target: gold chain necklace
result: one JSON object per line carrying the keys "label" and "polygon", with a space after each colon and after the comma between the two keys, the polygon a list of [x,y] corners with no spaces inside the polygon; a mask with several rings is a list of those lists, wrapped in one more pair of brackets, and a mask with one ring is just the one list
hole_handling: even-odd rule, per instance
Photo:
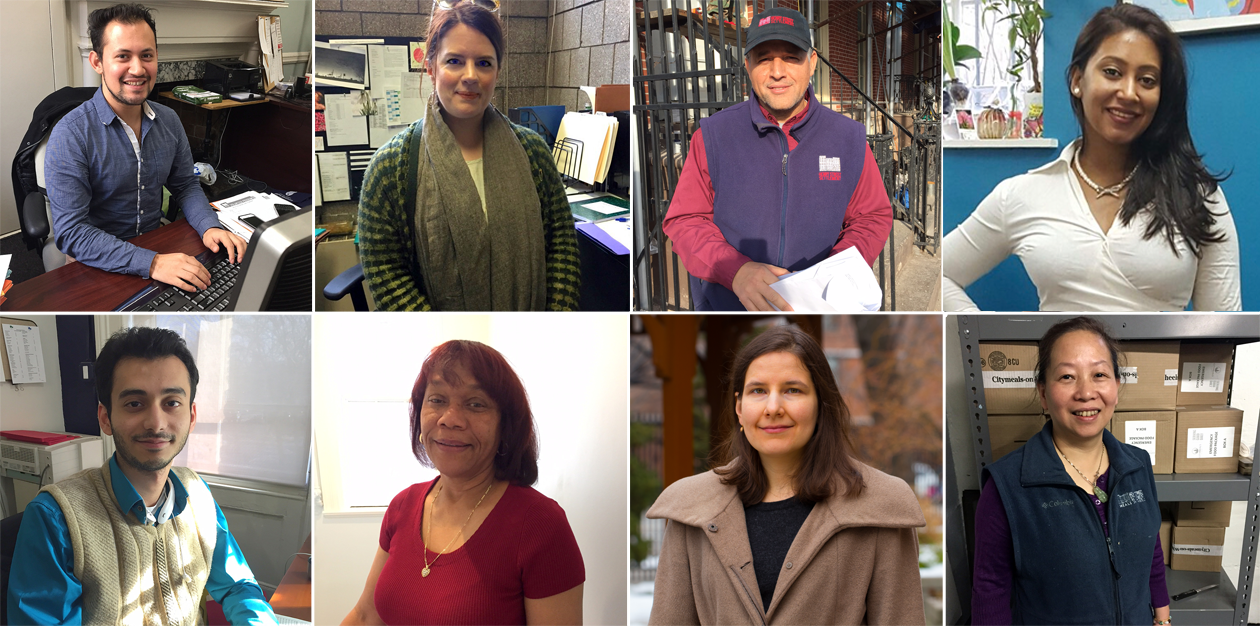
{"label": "gold chain necklace", "polygon": [[1083,480],[1091,485],[1093,492],[1100,502],[1106,503],[1108,498],[1105,492],[1097,486],[1097,481],[1101,474],[1101,466],[1105,453],[1105,448],[1099,459],[1099,464],[1093,481],[1090,481],[1066,456],[1057,446],[1057,443],[1054,443],[1055,449],[1072,468],[1080,475]]}
{"label": "gold chain necklace", "polygon": [[[462,533],[463,529],[471,519],[476,509],[484,499],[493,485],[493,479],[488,485],[486,490],[470,512],[468,517],[462,525],[457,533],[448,543],[433,561],[432,564],[436,564],[436,562]],[[425,540],[424,556],[425,566],[422,571],[422,577],[427,577],[430,573],[430,563],[427,557],[429,540]],[[438,492],[434,495],[434,502],[429,511],[430,531],[432,530],[432,521],[433,511],[436,507],[436,502],[442,490],[443,485],[439,484]]]}
{"label": "gold chain necklace", "polygon": [[1119,199],[1119,193],[1133,178],[1140,164],[1135,165],[1125,178],[1115,185],[1105,188],[1096,183],[1086,175],[1079,163],[1079,149],[1073,156],[1072,161],[1072,165],[1076,172],[1096,193],[1096,199],[1100,199],[1104,195],[1110,195]]}

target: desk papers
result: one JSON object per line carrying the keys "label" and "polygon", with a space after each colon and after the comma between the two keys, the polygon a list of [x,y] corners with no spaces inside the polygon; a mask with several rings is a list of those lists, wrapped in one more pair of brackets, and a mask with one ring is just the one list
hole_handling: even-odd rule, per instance
{"label": "desk papers", "polygon": [[807,269],[785,275],[771,285],[797,312],[854,312],[878,310],[883,300],[883,293],[870,267],[861,256],[856,247],[851,247]]}
{"label": "desk papers", "polygon": [[254,228],[243,221],[242,216],[252,214],[265,223],[278,217],[278,212],[275,207],[276,204],[286,204],[297,207],[291,203],[273,194],[249,191],[210,203],[217,210],[220,223],[228,230],[248,241],[252,235]]}
{"label": "desk papers", "polygon": [[45,367],[39,329],[36,325],[17,324],[5,322],[3,326],[3,337],[8,360],[8,367],[12,382],[17,384],[46,382]]}

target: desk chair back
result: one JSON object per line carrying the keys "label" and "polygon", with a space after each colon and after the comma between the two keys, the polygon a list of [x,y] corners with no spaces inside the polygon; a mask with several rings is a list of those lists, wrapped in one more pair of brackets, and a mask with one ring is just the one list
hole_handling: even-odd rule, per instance
{"label": "desk chair back", "polygon": [[[98,89],[93,87],[65,87],[45,97],[34,110],[31,122],[12,161],[12,178],[23,238],[29,250],[41,249],[51,238],[51,229],[42,172],[43,168],[43,149],[54,125],[66,114],[92,97]],[[52,269],[46,264],[45,269]]]}
{"label": "desk chair back", "polygon": [[[45,175],[45,157],[50,133],[40,141],[35,152],[35,163],[37,184],[44,192],[40,194],[48,230],[41,247],[41,256],[45,271],[50,271],[66,264],[67,258],[55,245],[55,235],[52,231],[52,221],[50,205],[46,192]],[[36,211],[39,209],[32,206],[31,211]]]}
{"label": "desk chair back", "polygon": [[9,582],[9,574],[14,555],[18,531],[21,523],[22,513],[18,513],[0,521],[0,625],[8,624],[7,609],[7,594]]}

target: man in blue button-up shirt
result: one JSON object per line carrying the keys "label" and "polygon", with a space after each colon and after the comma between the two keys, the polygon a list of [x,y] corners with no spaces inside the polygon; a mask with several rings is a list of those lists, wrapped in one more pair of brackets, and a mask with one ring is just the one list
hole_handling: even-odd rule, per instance
{"label": "man in blue button-up shirt", "polygon": [[93,11],[89,16],[89,33],[93,47],[88,59],[103,83],[94,97],[63,117],[50,134],[45,160],[45,181],[51,208],[56,246],[68,256],[102,270],[140,275],[190,290],[209,286],[210,273],[193,257],[180,253],[158,254],[125,241],[160,226],[163,185],[171,191],[173,201],[208,248],[216,252],[223,246],[234,263],[243,258],[245,241],[221,227],[193,172],[193,162],[187,138],[177,114],[168,107],[146,100],[157,79],[156,26],[148,10],[136,5],[118,5]]}
{"label": "man in blue button-up shirt", "polygon": [[[180,607],[196,612],[201,589],[187,579],[196,578],[196,566],[175,562],[189,554],[201,554],[209,568],[203,589],[220,604],[232,624],[276,624],[275,617],[229,529],[222,512],[198,477],[184,469],[185,481],[169,466],[186,442],[196,420],[195,392],[198,378],[196,366],[184,341],[172,330],[130,327],[112,336],[96,361],[99,424],[104,434],[112,436],[116,451],[104,468],[86,471],[43,489],[25,508],[10,575],[8,619],[10,624],[55,624],[128,621],[148,613],[162,623],[183,623],[190,617]],[[147,554],[135,545],[124,551],[119,542],[134,543],[139,525],[157,529],[138,536],[157,537],[151,552],[170,555],[176,571],[183,569],[182,575],[170,576],[160,555],[151,563],[119,563],[117,568],[100,564],[121,559],[118,554]],[[175,520],[180,520],[192,537],[174,535],[182,545],[159,549]],[[174,591],[192,590],[191,602],[177,603]],[[96,492],[74,484],[99,479]],[[213,532],[213,555],[207,555],[201,550]],[[101,506],[117,509],[102,523]],[[144,574],[130,580],[124,574],[129,571]],[[112,601],[117,618],[104,607]],[[214,512],[215,525],[208,525],[211,507]],[[102,606],[91,606],[90,598],[99,598]],[[70,514],[63,511],[63,503],[72,503]],[[106,484],[113,498],[102,495]]]}

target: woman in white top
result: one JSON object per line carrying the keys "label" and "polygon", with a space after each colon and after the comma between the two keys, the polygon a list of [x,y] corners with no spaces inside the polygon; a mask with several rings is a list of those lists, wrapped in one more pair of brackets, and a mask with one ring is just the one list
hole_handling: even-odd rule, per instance
{"label": "woman in white top", "polygon": [[1075,44],[1067,76],[1071,102],[1083,136],[1068,145],[1054,162],[1002,182],[944,242],[944,299],[946,311],[979,310],[963,290],[1013,253],[1019,256],[1038,292],[1042,311],[1184,310],[1191,301],[1196,310],[1240,310],[1239,245],[1235,227],[1219,183],[1225,179],[1208,172],[1193,144],[1187,124],[1187,76],[1180,40],[1155,13],[1136,5],[1121,4],[1100,9],[1084,27]]}

